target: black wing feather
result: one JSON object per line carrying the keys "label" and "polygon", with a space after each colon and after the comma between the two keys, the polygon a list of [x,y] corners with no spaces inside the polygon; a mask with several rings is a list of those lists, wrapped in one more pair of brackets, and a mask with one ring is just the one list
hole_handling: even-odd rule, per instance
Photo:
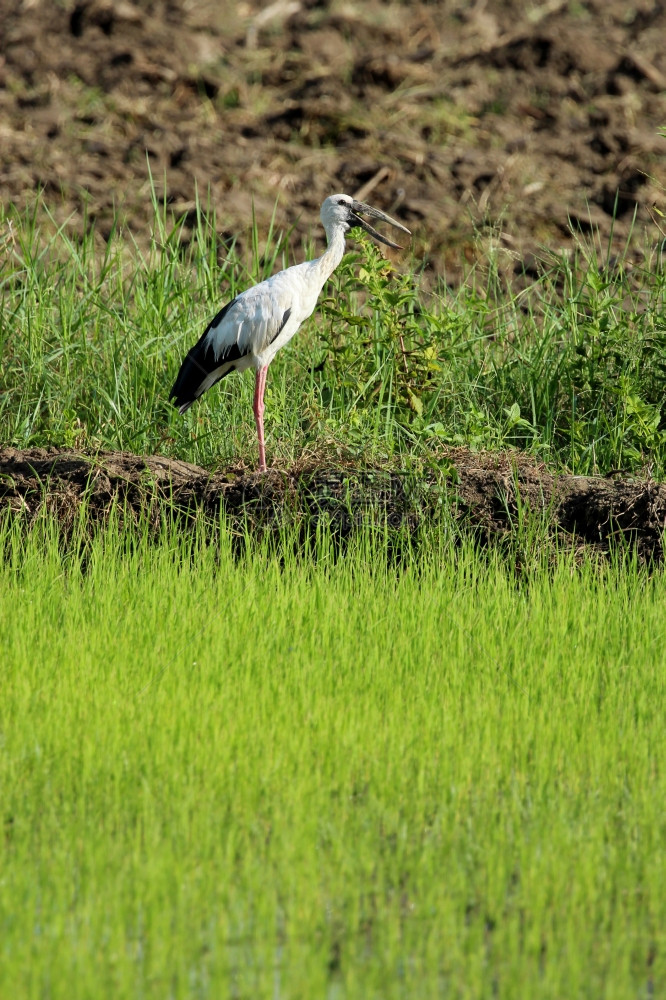
{"label": "black wing feather", "polygon": [[269,345],[273,343],[277,338],[286,324],[291,314],[291,307],[287,308],[282,317],[282,319],[277,331],[273,336],[269,342]]}
{"label": "black wing feather", "polygon": [[[241,351],[237,344],[231,345],[223,357],[217,357],[211,346],[204,343],[211,329],[219,324],[237,300],[233,299],[222,308],[208,325],[198,341],[187,354],[181,365],[178,375],[168,398],[183,412],[194,402],[203,391],[201,387],[206,378],[223,364],[232,363],[244,357],[247,351]],[[218,376],[217,381],[234,370],[233,363],[229,368]]]}

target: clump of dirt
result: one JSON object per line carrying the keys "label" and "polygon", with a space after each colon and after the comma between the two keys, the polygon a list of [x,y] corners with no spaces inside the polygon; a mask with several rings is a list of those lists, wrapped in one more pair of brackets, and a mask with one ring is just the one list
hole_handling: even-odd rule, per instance
{"label": "clump of dirt", "polygon": [[9,448],[0,450],[0,511],[9,509],[29,526],[46,511],[57,519],[66,537],[84,513],[90,525],[105,523],[111,510],[132,522],[159,525],[165,512],[187,524],[201,515],[211,524],[218,524],[221,510],[232,533],[275,532],[286,526],[299,526],[312,538],[323,523],[343,542],[367,524],[386,525],[395,536],[416,537],[420,528],[429,526],[445,509],[452,512],[462,532],[471,532],[484,545],[508,537],[526,516],[536,516],[545,529],[555,531],[572,546],[607,554],[619,544],[634,547],[640,559],[655,565],[663,560],[662,536],[666,522],[666,487],[654,483],[552,474],[529,457],[521,453],[475,454],[459,448],[448,453],[449,475],[425,475],[420,479],[387,469],[363,470],[312,467],[239,474],[210,473],[194,465],[170,459],[109,452],[88,455],[68,449],[36,449],[21,451]]}
{"label": "clump of dirt", "polygon": [[634,259],[664,238],[653,222],[653,204],[664,209],[666,141],[657,132],[666,122],[666,5],[655,1],[589,0],[574,5],[558,0],[527,8],[516,0],[484,0],[474,3],[338,3],[333,0],[286,0],[271,4],[173,0],[1,0],[0,117],[2,124],[0,191],[4,203],[31,205],[40,186],[57,218],[80,230],[92,220],[105,238],[119,206],[139,243],[147,241],[152,218],[146,157],[159,194],[192,224],[196,187],[204,196],[209,188],[226,239],[246,231],[253,207],[264,231],[280,194],[279,225],[295,224],[294,243],[313,227],[322,198],[338,189],[369,199],[402,219],[415,233],[414,249],[432,271],[456,280],[463,260],[494,251],[503,270],[521,273],[545,244],[553,252],[572,248],[575,231],[597,235],[604,250],[613,231],[617,253],[632,233]]}

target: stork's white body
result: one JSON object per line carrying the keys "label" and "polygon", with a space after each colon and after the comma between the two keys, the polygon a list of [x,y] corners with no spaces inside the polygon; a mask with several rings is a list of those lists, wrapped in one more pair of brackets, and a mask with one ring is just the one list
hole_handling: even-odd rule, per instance
{"label": "stork's white body", "polygon": [[[217,325],[211,325],[207,335],[206,345],[214,351],[216,358],[223,360],[235,344],[244,356],[234,363],[237,371],[252,367],[259,369],[270,364],[277,352],[291,340],[305,320],[313,313],[323,286],[340,262],[344,253],[344,235],[340,233],[339,238],[332,242],[323,257],[287,268],[237,296],[233,305]],[[287,311],[289,316],[280,330],[280,324]]]}
{"label": "stork's white body", "polygon": [[240,294],[220,311],[185,358],[170,396],[182,414],[199,396],[228,373],[254,367],[257,373],[254,408],[259,443],[260,471],[266,470],[263,427],[263,398],[267,368],[277,352],[294,336],[302,324],[313,312],[324,284],[341,261],[345,248],[345,235],[351,225],[360,225],[382,242],[396,246],[355,215],[355,211],[362,211],[384,220],[407,232],[403,226],[385,215],[344,195],[335,195],[326,199],[322,206],[321,215],[329,246],[321,257],[286,269]]}

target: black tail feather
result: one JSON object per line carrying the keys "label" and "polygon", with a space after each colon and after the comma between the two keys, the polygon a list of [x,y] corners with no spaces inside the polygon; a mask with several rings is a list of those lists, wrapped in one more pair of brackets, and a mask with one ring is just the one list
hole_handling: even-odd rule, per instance
{"label": "black tail feather", "polygon": [[181,365],[178,375],[170,393],[169,397],[183,414],[203,392],[236,368],[234,363],[244,356],[236,344],[230,346],[223,356],[216,356],[210,343],[206,344],[207,337],[211,329],[219,324],[236,300],[231,301],[215,317],[207,327],[197,343],[188,352]]}

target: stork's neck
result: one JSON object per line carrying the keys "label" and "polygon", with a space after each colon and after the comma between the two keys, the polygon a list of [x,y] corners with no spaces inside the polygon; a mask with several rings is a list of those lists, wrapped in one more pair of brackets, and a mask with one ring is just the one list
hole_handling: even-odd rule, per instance
{"label": "stork's neck", "polygon": [[317,259],[316,264],[321,281],[322,287],[324,283],[337,267],[342,259],[345,251],[345,227],[341,225],[337,225],[326,230],[328,245],[327,249],[321,257]]}

